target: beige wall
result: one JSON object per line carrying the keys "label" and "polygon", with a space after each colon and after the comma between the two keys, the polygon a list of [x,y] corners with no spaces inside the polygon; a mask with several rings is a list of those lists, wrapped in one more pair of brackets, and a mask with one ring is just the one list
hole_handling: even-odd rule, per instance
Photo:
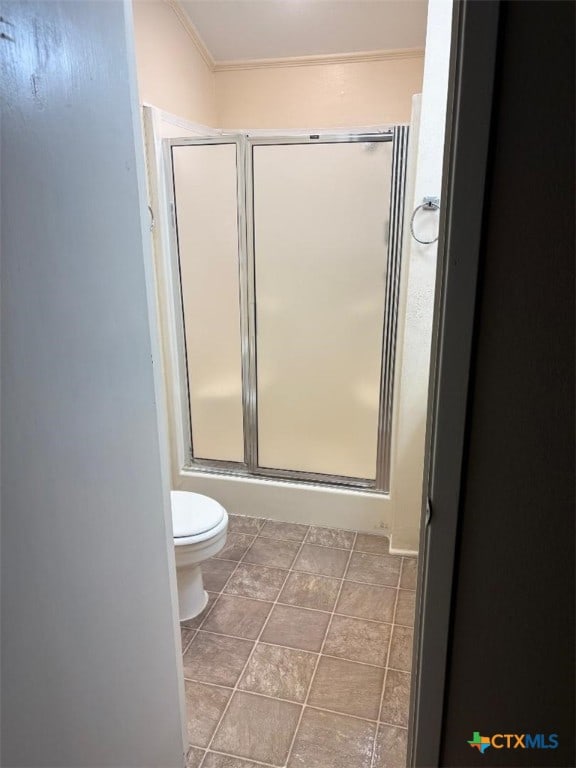
{"label": "beige wall", "polygon": [[169,3],[164,0],[133,0],[135,38],[140,99],[165,111],[208,126],[230,128],[330,128],[388,124],[409,121],[412,95],[421,91],[424,57],[420,56],[369,61],[347,61],[235,69],[214,72]]}
{"label": "beige wall", "polygon": [[410,120],[412,95],[421,91],[423,70],[423,56],[414,58],[275,67],[222,71],[215,73],[217,101],[220,123],[223,128],[327,128],[361,126],[406,122]]}
{"label": "beige wall", "polygon": [[203,58],[171,7],[162,0],[133,0],[135,39],[140,100],[191,121],[215,127],[218,123],[215,94],[214,74]]}

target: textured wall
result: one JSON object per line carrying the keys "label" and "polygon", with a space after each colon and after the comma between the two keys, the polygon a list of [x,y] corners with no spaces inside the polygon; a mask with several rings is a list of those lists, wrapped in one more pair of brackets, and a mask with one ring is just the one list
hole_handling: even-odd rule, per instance
{"label": "textured wall", "polygon": [[216,72],[216,92],[221,127],[230,128],[328,128],[400,123],[409,122],[412,94],[420,92],[422,85],[423,57],[396,60],[350,63],[338,63],[309,66],[275,67],[247,70]]}
{"label": "textured wall", "polygon": [[194,122],[214,127],[219,124],[216,107],[214,74],[204,60],[171,7],[162,0],[133,0],[133,9],[139,88],[141,102],[145,102]]}

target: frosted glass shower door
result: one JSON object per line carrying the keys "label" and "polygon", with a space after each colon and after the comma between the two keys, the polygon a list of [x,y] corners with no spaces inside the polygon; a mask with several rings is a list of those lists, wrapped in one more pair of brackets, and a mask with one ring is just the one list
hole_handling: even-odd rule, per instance
{"label": "frosted glass shower door", "polygon": [[355,141],[349,142],[258,144],[253,145],[253,210],[258,458],[258,467],[374,480],[376,476],[392,158],[392,141]]}
{"label": "frosted glass shower door", "polygon": [[172,159],[179,273],[181,291],[193,455],[195,459],[235,462],[244,462],[244,452],[239,257],[240,237],[238,218],[237,143],[213,143],[172,146]]}

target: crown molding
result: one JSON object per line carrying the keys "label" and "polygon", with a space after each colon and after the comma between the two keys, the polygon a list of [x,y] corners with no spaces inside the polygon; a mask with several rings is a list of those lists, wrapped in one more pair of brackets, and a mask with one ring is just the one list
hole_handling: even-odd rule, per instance
{"label": "crown molding", "polygon": [[214,65],[214,72],[275,68],[282,68],[316,66],[321,65],[388,61],[408,59],[420,59],[424,57],[424,48],[405,48],[403,49],[396,49],[338,54],[316,55],[293,57],[246,60],[216,61]]}
{"label": "crown molding", "polygon": [[210,52],[193,24],[177,0],[163,0],[171,8],[202,58],[212,73],[215,71],[215,62]]}
{"label": "crown molding", "polygon": [[200,55],[210,70],[215,73],[219,72],[260,69],[317,66],[321,65],[388,61],[408,59],[420,59],[424,57],[424,48],[408,48],[320,55],[313,55],[293,57],[241,60],[215,61],[196,28],[180,4],[179,0],[164,0],[174,13]]}

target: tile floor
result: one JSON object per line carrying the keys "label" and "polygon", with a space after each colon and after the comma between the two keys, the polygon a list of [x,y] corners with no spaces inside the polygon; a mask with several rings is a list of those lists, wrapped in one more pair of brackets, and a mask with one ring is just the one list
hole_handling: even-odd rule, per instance
{"label": "tile floor", "polygon": [[211,600],[202,615],[181,625],[190,748],[187,755],[187,768],[255,768],[266,766],[297,768],[397,768],[405,765],[408,707],[415,600],[416,559],[389,554],[387,538],[332,529],[231,516],[227,543],[219,555],[204,564],[204,581]]}

